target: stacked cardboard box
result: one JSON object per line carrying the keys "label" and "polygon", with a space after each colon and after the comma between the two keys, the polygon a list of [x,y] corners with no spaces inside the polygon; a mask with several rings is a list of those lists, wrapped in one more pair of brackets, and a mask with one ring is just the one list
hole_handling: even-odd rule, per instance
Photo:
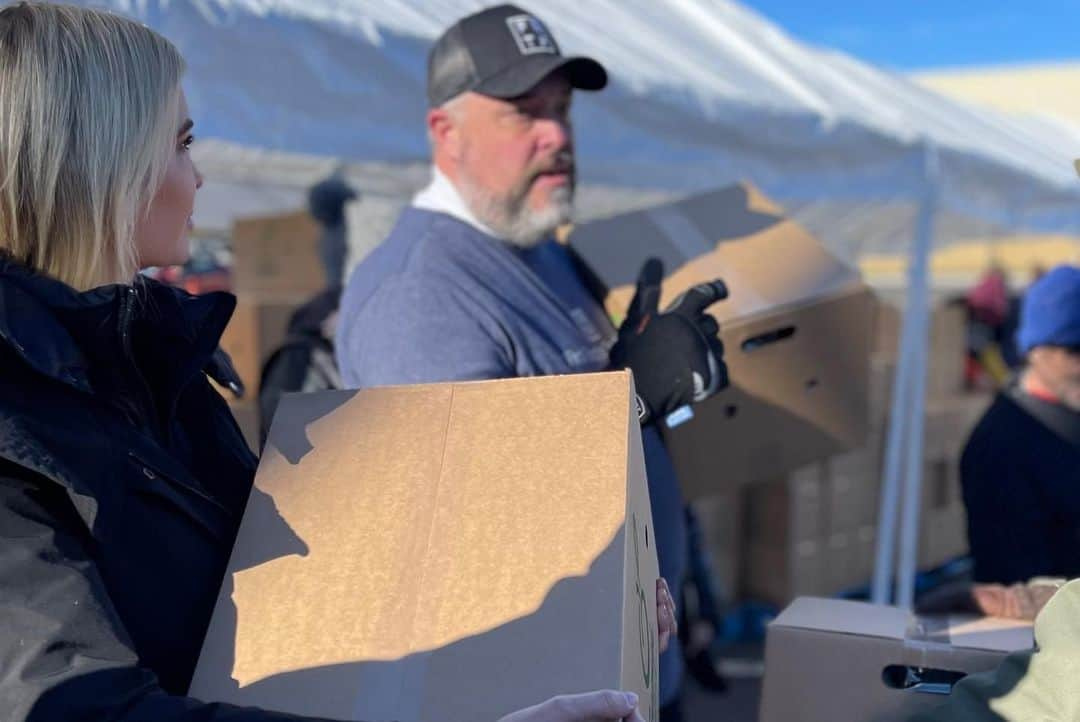
{"label": "stacked cardboard box", "polygon": [[240,292],[258,294],[272,297],[284,295],[311,295],[325,287],[326,283],[319,253],[320,226],[306,211],[238,220],[234,225],[232,239],[234,287]]}
{"label": "stacked cardboard box", "polygon": [[874,480],[879,472],[876,449],[868,448],[835,457],[827,461],[811,465],[785,478],[746,490],[745,553],[743,557],[743,594],[747,597],[782,605],[799,595],[829,595],[863,584],[869,576],[873,561],[878,487]]}
{"label": "stacked cardboard box", "polygon": [[318,248],[320,227],[305,211],[239,220],[234,224],[232,240],[233,262],[233,290],[237,297],[237,308],[221,340],[221,346],[229,355],[246,388],[245,398],[230,400],[237,420],[253,448],[257,445],[259,419],[256,401],[261,368],[270,355],[285,339],[288,321],[295,309],[324,287],[325,281]]}
{"label": "stacked cardboard box", "polygon": [[743,542],[743,529],[742,496],[735,490],[693,500],[691,507],[699,526],[699,540],[707,556],[707,565],[716,584],[716,592],[722,602],[732,602],[738,597],[740,589],[741,569],[741,549]]}
{"label": "stacked cardboard box", "polygon": [[[924,464],[918,563],[921,568],[932,568],[967,552],[966,517],[959,485],[959,461],[968,436],[991,400],[986,394],[965,394],[963,373],[966,350],[966,311],[961,304],[945,304],[934,309],[931,320],[923,453]],[[889,411],[891,407],[892,376],[895,372],[901,317],[899,309],[883,303],[880,307],[872,368],[871,419],[884,431],[887,427]]]}
{"label": "stacked cardboard box", "polygon": [[[836,456],[765,484],[745,488],[741,540],[730,552],[714,549],[712,555],[739,554],[741,575],[736,586],[742,596],[784,605],[798,595],[829,595],[866,584],[872,576],[875,553],[878,507],[899,328],[899,312],[884,304],[879,314],[868,394],[870,429],[865,447]],[[966,552],[966,522],[958,478],[960,456],[968,435],[990,401],[987,396],[963,394],[964,318],[962,309],[944,305],[934,310],[928,373],[928,397],[925,420],[923,485],[920,509],[919,567],[932,568]]]}
{"label": "stacked cardboard box", "polygon": [[939,617],[916,617],[899,608],[832,599],[799,598],[768,626],[765,669],[760,722],[819,722],[823,720],[877,721],[910,719],[919,712],[932,709],[943,702],[957,680],[966,675],[995,669],[1010,652],[1031,649],[1034,641],[1032,623],[1014,620],[957,616]]}

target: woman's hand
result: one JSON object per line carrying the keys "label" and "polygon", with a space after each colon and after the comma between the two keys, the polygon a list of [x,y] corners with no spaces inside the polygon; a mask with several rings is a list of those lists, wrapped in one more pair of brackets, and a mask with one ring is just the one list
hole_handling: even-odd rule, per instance
{"label": "woman's hand", "polygon": [[656,585],[656,594],[658,629],[659,652],[663,653],[667,648],[672,636],[678,633],[677,615],[675,604],[666,581],[662,578],[658,578]]}
{"label": "woman's hand", "polygon": [[[637,708],[638,699],[635,693],[609,690],[603,690],[581,694],[557,696],[534,706],[509,714],[498,722],[615,722],[626,719],[630,722],[644,722]],[[675,604],[666,581],[658,577],[656,584],[656,595],[659,651],[663,652],[668,647],[671,637],[678,632]]]}
{"label": "woman's hand", "polygon": [[557,696],[537,705],[509,714],[498,722],[617,722],[624,719],[630,722],[645,722],[637,709],[638,698],[634,693],[609,690],[604,690],[580,694]]}

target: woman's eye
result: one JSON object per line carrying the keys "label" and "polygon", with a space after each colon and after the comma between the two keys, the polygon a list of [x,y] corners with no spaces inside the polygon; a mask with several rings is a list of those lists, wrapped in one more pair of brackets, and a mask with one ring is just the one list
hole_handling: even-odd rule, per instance
{"label": "woman's eye", "polygon": [[189,150],[192,146],[194,142],[195,138],[193,135],[187,135],[181,142],[181,147],[185,150]]}

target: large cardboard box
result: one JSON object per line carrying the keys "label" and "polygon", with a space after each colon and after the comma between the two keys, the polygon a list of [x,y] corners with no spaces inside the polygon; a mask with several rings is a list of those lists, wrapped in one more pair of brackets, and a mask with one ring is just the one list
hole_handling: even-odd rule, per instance
{"label": "large cardboard box", "polygon": [[829,528],[831,533],[849,532],[877,522],[881,486],[882,458],[879,435],[871,435],[865,447],[833,457],[826,464],[828,479],[827,487]]}
{"label": "large cardboard box", "polygon": [[919,569],[933,569],[967,554],[969,550],[968,542],[966,509],[960,502],[943,508],[929,510],[924,512],[921,518],[921,532],[918,553]]}
{"label": "large cardboard box", "polygon": [[741,585],[745,598],[782,607],[796,597],[803,595],[830,595],[840,590],[832,587],[834,581],[829,570],[828,539],[809,539],[785,544],[774,544],[752,541],[747,544],[743,560],[743,577]]}
{"label": "large cardboard box", "polygon": [[237,220],[233,227],[232,241],[234,290],[243,293],[312,295],[328,286],[319,253],[320,225],[305,211]]}
{"label": "large cardboard box", "polygon": [[714,590],[719,600],[725,603],[735,602],[741,595],[741,579],[740,568],[743,543],[745,517],[741,490],[734,490],[727,493],[703,497],[691,502],[690,506],[697,521],[698,542],[706,556],[707,567],[715,583]]}
{"label": "large cardboard box", "polygon": [[236,308],[220,340],[221,347],[230,357],[236,370],[246,387],[248,400],[254,400],[257,396],[262,366],[269,357],[285,340],[289,321],[294,311],[308,298],[299,296],[264,297],[248,294],[238,294]]}
{"label": "large cardboard box", "polygon": [[[964,305],[952,303],[939,305],[932,308],[927,365],[927,394],[930,399],[952,396],[964,391],[964,373],[967,348],[967,314]],[[875,330],[874,353],[884,361],[894,363],[898,356],[903,314],[899,307],[883,302],[879,306]]]}
{"label": "large cardboard box", "polygon": [[772,545],[785,545],[823,538],[828,535],[828,503],[825,464],[819,463],[809,465],[783,478],[767,483],[757,484],[745,490],[746,522],[746,535],[750,541]]}
{"label": "large cardboard box", "polygon": [[985,393],[975,393],[928,399],[926,407],[925,438],[926,454],[930,457],[944,457],[958,460],[971,433],[993,400],[993,396]]}
{"label": "large cardboard box", "polygon": [[909,715],[941,704],[956,680],[964,675],[994,669],[1007,653],[1033,647],[1031,623],[995,619],[914,617],[896,608],[840,600],[800,598],[771,623],[767,632],[766,663],[760,722],[903,722]]}
{"label": "large cardboard box", "polygon": [[562,693],[614,687],[639,693],[644,718],[656,722],[658,713],[655,584],[658,574],[640,434],[629,372],[330,392],[285,396],[276,415],[191,688],[193,697],[336,719],[465,722],[491,720]]}
{"label": "large cardboard box", "polygon": [[732,386],[694,408],[694,418],[665,433],[685,492],[690,498],[747,483],[777,478],[808,463],[860,445],[867,433],[869,357],[873,341],[874,297],[855,271],[831,256],[820,243],[749,185],[738,185],[659,207],[576,226],[568,241],[590,273],[595,291],[605,294],[607,310],[617,322],[626,312],[641,265],[650,257],[661,258],[667,272],[660,304],[667,305],[690,286],[719,277],[726,282],[731,296],[709,310],[720,321]]}
{"label": "large cardboard box", "polygon": [[744,578],[740,587],[750,598],[783,607],[797,596],[835,594],[863,586],[869,582],[873,567],[878,488],[876,474],[862,473],[864,452],[850,452],[826,462],[810,465],[776,482],[753,485],[744,489],[746,501]]}

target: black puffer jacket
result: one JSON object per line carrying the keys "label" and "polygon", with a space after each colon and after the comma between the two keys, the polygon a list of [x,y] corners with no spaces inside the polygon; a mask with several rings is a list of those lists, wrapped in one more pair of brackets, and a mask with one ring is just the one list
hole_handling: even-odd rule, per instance
{"label": "black puffer jacket", "polygon": [[197,297],[147,280],[80,293],[0,257],[0,719],[22,722],[244,721],[296,720],[291,716],[200,703],[182,696],[188,687],[253,477],[255,462],[225,402],[207,380],[207,373],[227,383],[232,369],[214,351],[236,301],[226,293]]}

